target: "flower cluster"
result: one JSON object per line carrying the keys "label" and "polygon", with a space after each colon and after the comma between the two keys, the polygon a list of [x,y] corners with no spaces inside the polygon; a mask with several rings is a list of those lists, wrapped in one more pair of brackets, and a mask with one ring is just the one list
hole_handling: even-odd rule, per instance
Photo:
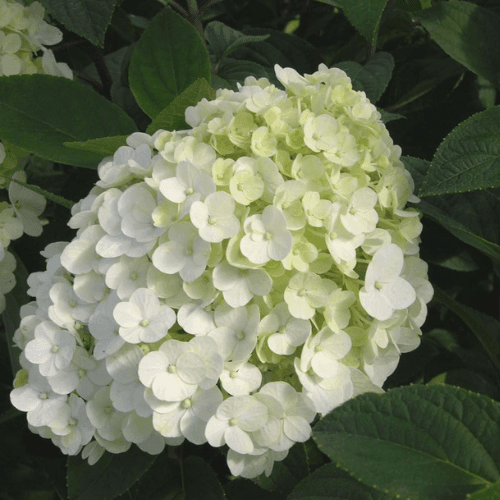
{"label": "flower cluster", "polygon": [[78,231],[74,241],[50,244],[45,251],[47,270],[30,276],[30,293],[37,300],[24,307],[15,342],[24,351],[11,399],[15,407],[26,412],[32,430],[50,439],[67,454],[80,453],[93,464],[105,450],[114,453],[124,452],[133,444],[150,453],[160,453],[166,445],[176,445],[184,441],[228,447],[227,460],[232,474],[247,477],[270,473],[275,461],[284,459],[293,443],[309,439],[312,421],[359,393],[378,391],[397,364],[401,353],[416,349],[432,291],[427,278],[427,266],[418,256],[421,225],[417,211],[404,206],[415,199],[411,177],[400,161],[400,149],[393,144],[376,108],[352,84],[343,71],[321,65],[315,74],[302,76],[292,69],[275,68],[284,91],[264,79],[247,78],[238,91],[218,90],[216,99],[186,109],[187,131],[131,134],[125,145],[100,164],[98,184],[75,206],[69,225]]}
{"label": "flower cluster", "polygon": [[[38,2],[33,2],[27,7],[14,0],[0,0],[0,76],[41,73],[64,77],[72,79],[74,75],[66,63],[57,63],[53,52],[44,46],[58,44],[62,39],[62,31],[44,21],[44,7]],[[36,57],[41,50],[42,54]]]}

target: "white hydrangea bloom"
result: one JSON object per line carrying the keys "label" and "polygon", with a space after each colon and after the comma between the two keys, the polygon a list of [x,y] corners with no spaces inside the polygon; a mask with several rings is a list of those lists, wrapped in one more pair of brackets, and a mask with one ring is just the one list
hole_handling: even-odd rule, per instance
{"label": "white hydrangea bloom", "polygon": [[[37,433],[50,439],[66,453],[79,452],[93,464],[106,452],[123,453],[133,444],[153,455],[184,442],[228,447],[227,462],[232,474],[250,478],[272,472],[274,462],[284,459],[293,444],[310,438],[312,421],[362,392],[380,392],[386,378],[395,370],[401,354],[416,349],[432,292],[425,263],[417,256],[421,226],[417,212],[404,206],[412,197],[413,183],[400,160],[401,150],[393,144],[376,108],[353,85],[342,70],[321,65],[313,75],[299,75],[294,69],[275,67],[284,91],[264,79],[249,78],[236,91],[218,90],[214,101],[203,100],[185,111],[190,130],[132,134],[125,145],[100,163],[98,185],[72,209],[70,226],[78,231],[73,242],[50,245],[44,253],[48,270],[31,275],[28,281],[35,302],[26,308],[14,341],[23,351],[19,386],[10,394],[14,406],[28,413],[28,420]],[[0,242],[3,246],[22,233],[23,221],[7,203],[0,207]],[[83,401],[94,438],[89,442],[87,432],[78,432]],[[15,36],[7,41],[15,47]]]}

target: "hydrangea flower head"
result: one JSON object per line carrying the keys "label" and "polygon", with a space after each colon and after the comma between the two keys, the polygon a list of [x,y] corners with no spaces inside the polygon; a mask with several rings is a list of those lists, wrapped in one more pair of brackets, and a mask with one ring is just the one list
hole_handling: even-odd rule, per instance
{"label": "hydrangea flower head", "polygon": [[228,465],[232,474],[248,477],[271,473],[274,461],[283,460],[293,444],[310,438],[312,421],[361,392],[381,392],[384,381],[396,367],[400,354],[417,348],[432,289],[427,278],[427,266],[417,255],[421,227],[417,212],[405,206],[412,195],[413,183],[375,107],[352,84],[343,71],[321,65],[313,75],[299,75],[294,69],[275,67],[284,91],[263,79],[247,78],[237,91],[219,90],[216,98],[186,109],[187,131],[131,134],[126,145],[99,165],[100,180],[85,199],[75,205],[69,225],[78,231],[74,241],[47,248],[47,270],[30,277],[30,293],[37,299],[25,312],[15,340],[22,350],[23,377],[12,393],[12,401],[44,435],[50,435],[66,454],[82,453],[93,464],[104,452],[121,453],[134,444],[153,455],[182,441],[228,447]]}

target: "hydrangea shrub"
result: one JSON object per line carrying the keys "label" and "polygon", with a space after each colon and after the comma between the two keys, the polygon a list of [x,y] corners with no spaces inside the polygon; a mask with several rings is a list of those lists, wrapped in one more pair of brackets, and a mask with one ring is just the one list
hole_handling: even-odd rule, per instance
{"label": "hydrangea shrub", "polygon": [[282,90],[265,79],[247,78],[237,92],[219,89],[215,101],[204,100],[185,111],[190,130],[132,134],[125,145],[99,164],[99,180],[88,196],[75,205],[69,225],[78,231],[74,241],[53,243],[46,248],[47,270],[29,276],[30,293],[36,300],[22,308],[22,320],[14,340],[24,353],[11,397],[13,405],[26,413],[31,430],[53,441],[65,454],[79,454],[94,464],[104,452],[123,453],[134,443],[147,453],[160,454],[165,446],[188,442],[228,448],[227,461],[232,474],[251,478],[271,471],[275,461],[283,460],[294,443],[308,440],[312,422],[354,396],[368,391],[381,392],[384,381],[395,370],[401,353],[416,349],[432,292],[425,263],[419,258],[420,215],[406,203],[415,200],[412,180],[377,111],[362,92],[355,92],[345,72],[321,64],[316,74],[300,76],[294,69],[275,67]]}

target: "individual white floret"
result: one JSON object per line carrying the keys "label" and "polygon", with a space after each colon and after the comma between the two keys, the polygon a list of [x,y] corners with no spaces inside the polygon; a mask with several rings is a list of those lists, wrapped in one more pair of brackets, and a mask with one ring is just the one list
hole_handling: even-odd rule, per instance
{"label": "individual white floret", "polygon": [[178,309],[177,318],[178,323],[187,333],[198,336],[204,336],[216,328],[214,317],[214,311],[207,307],[206,301],[198,300],[193,303],[184,304]]}
{"label": "individual white floret", "polygon": [[230,195],[224,192],[216,192],[208,195],[204,201],[196,201],[191,205],[190,212],[190,218],[192,223],[198,230],[201,238],[206,241],[212,243],[217,243],[230,238],[238,232],[240,226],[239,221],[234,214],[235,206],[235,201]]}
{"label": "individual white floret", "polygon": [[59,411],[56,418],[50,423],[50,427],[53,432],[60,437],[59,445],[63,453],[69,455],[77,455],[84,445],[88,444],[94,435],[95,429],[87,416],[85,403],[82,399],[71,393],[67,402]]}
{"label": "individual white floret", "polygon": [[216,341],[220,353],[222,354],[224,361],[235,361],[246,360],[257,344],[258,326],[260,316],[259,307],[255,304],[244,307],[233,308],[223,303],[215,310],[215,321],[217,328],[211,331],[208,336]]}
{"label": "individual white floret", "polygon": [[96,339],[93,354],[97,360],[101,360],[117,351],[126,342],[119,334],[119,326],[113,316],[114,307],[120,302],[116,292],[112,292],[97,306],[96,310],[89,320],[88,329],[91,335]]}
{"label": "individual white floret", "polygon": [[378,220],[378,214],[374,208],[377,201],[377,195],[372,189],[365,187],[357,190],[353,193],[345,214],[341,213],[340,218],[345,228],[354,235],[358,235],[372,232],[376,227]]}
{"label": "individual white floret", "polygon": [[259,453],[253,454],[240,454],[231,449],[227,453],[227,461],[229,469],[233,475],[251,479],[255,478],[263,473],[267,476],[271,474],[275,461],[281,461],[285,459],[288,454],[288,450],[281,452],[277,452],[268,449],[263,452],[259,449]]}
{"label": "individual white floret", "polygon": [[191,397],[178,402],[168,403],[148,399],[153,405],[154,410],[153,419],[153,426],[162,436],[169,437],[177,437],[184,436],[191,442],[199,445],[206,442],[205,431],[207,422],[215,413],[223,399],[221,391],[217,387],[213,387],[207,390],[198,389]]}
{"label": "individual white floret", "polygon": [[250,433],[258,430],[264,426],[268,422],[269,414],[267,407],[252,396],[236,396],[226,399],[218,408],[214,416],[211,417],[207,424],[205,432],[207,440],[211,446],[218,447],[226,444],[233,450],[241,454],[249,454],[253,453],[256,447],[251,437]]}
{"label": "individual white floret", "polygon": [[335,285],[331,280],[324,279],[312,272],[306,273],[296,273],[290,280],[284,292],[284,299],[288,306],[290,314],[296,318],[307,320],[313,318],[317,308],[324,307],[329,295],[335,289]]}
{"label": "individual white floret", "polygon": [[266,333],[271,334],[267,340],[270,349],[275,353],[281,355],[289,355],[294,353],[298,347],[306,341],[311,333],[311,324],[309,320],[299,319],[294,317],[290,314],[288,306],[285,302],[281,302],[270,311],[269,314],[262,319],[259,325],[259,334]]}
{"label": "individual white floret", "polygon": [[160,245],[153,253],[152,260],[155,267],[166,274],[172,274],[179,273],[182,279],[188,281],[193,281],[199,277],[204,272],[210,256],[211,248],[210,243],[204,240],[199,236],[198,232],[190,222],[180,222],[173,225],[168,232],[168,241]]}
{"label": "individual white floret", "polygon": [[[154,396],[160,400],[174,402],[183,400],[192,396],[200,385],[204,390],[214,386],[222,370],[222,358],[218,352],[215,342],[211,339],[197,337],[188,342],[182,342],[175,340],[169,340],[161,345],[158,351],[150,352],[140,361],[138,371],[139,377],[144,386],[152,389]],[[200,340],[205,349],[202,353],[196,347]]]}
{"label": "individual white floret", "polygon": [[127,302],[121,302],[116,305],[113,312],[113,316],[116,322],[120,325],[119,332],[120,336],[127,342],[135,344],[142,342],[155,342],[166,336],[170,327],[175,323],[176,319],[175,313],[169,306],[161,305],[159,300],[153,292],[146,288],[139,288],[132,294]]}
{"label": "individual white floret", "polygon": [[5,201],[0,204],[0,244],[6,249],[9,245],[11,240],[16,239],[21,237],[23,233],[23,224],[21,219],[16,216],[14,208],[9,206]]}
{"label": "individual white floret", "polygon": [[355,295],[352,291],[336,288],[329,296],[325,304],[324,316],[329,328],[335,332],[337,332],[348,326],[351,316],[350,308],[356,301]]}
{"label": "individual white floret", "polygon": [[263,269],[242,269],[231,266],[228,262],[223,261],[214,268],[213,273],[213,281],[215,287],[223,292],[224,300],[232,307],[238,307],[246,305],[254,296],[266,296],[271,290],[273,282],[268,273]]}
{"label": "individual white floret", "polygon": [[27,419],[29,424],[38,427],[48,425],[56,417],[58,412],[64,405],[67,399],[67,395],[61,395],[53,392],[46,378],[39,373],[37,368],[33,367],[29,372],[28,384],[14,389],[10,394],[10,400],[14,407],[21,411],[27,412]]}
{"label": "individual white floret", "polygon": [[416,294],[414,289],[407,280],[400,277],[404,264],[404,260],[403,253],[399,247],[393,244],[389,244],[376,252],[368,267],[365,278],[365,286],[360,290],[359,295],[361,303],[364,308],[370,315],[379,320],[385,320],[391,317],[393,311],[405,309],[411,305],[416,299]]}
{"label": "individual white floret", "polygon": [[61,394],[68,394],[76,390],[79,396],[87,400],[91,399],[97,390],[111,382],[111,378],[107,370],[104,362],[95,360],[83,347],[77,346],[70,364],[55,375],[48,378],[49,383],[55,392]]}
{"label": "individual white floret", "polygon": [[105,440],[112,442],[123,438],[122,429],[123,422],[127,415],[126,413],[116,411],[113,406],[110,396],[110,387],[107,386],[100,389],[86,405],[87,416],[92,424],[96,429],[99,436]]}
{"label": "individual white floret", "polygon": [[27,359],[32,363],[38,365],[41,375],[46,376],[51,376],[55,375],[61,370],[67,367],[71,361],[76,347],[76,340],[68,331],[62,330],[56,325],[50,321],[45,321],[36,326],[35,331],[35,338],[26,345],[25,352]]}
{"label": "individual white floret", "polygon": [[95,305],[84,302],[77,296],[72,286],[68,283],[59,282],[54,284],[51,288],[49,294],[53,304],[48,310],[49,318],[56,324],[62,328],[65,328],[71,331],[74,327],[75,321],[83,322],[87,322],[95,309]]}
{"label": "individual white floret", "polygon": [[26,183],[26,173],[23,171],[17,171],[12,176],[12,180],[9,185],[9,198],[18,217],[22,220],[24,232],[31,236],[39,236],[42,232],[42,225],[39,219],[45,208],[46,204],[46,200],[44,196],[33,191],[15,182],[17,179]]}
{"label": "individual white floret", "polygon": [[300,363],[302,371],[307,372],[312,368],[313,372],[325,379],[335,377],[342,368],[340,360],[345,357],[352,347],[352,342],[350,336],[346,333],[342,331],[334,332],[329,328],[325,327],[316,334],[311,336],[305,344],[301,354]]}
{"label": "individual white floret", "polygon": [[241,239],[240,248],[242,254],[255,264],[264,264],[270,260],[275,260],[280,261],[286,257],[290,251],[292,246],[292,237],[286,226],[285,218],[280,210],[270,204],[264,210],[261,215],[256,214],[247,218],[244,223],[245,236]]}
{"label": "individual white floret", "polygon": [[65,63],[56,61],[53,51],[49,49],[45,49],[41,58],[41,64],[43,71],[43,73],[54,76],[63,77],[72,80],[73,78],[73,73],[69,66]]}
{"label": "individual white floret", "polygon": [[262,197],[265,190],[265,182],[259,172],[257,161],[253,158],[244,156],[237,159],[232,168],[232,175],[229,182],[229,187],[232,197],[240,204],[246,206]]}
{"label": "individual white floret", "polygon": [[237,362],[226,362],[224,365],[224,369],[220,377],[220,381],[224,390],[233,396],[247,395],[255,391],[260,387],[262,380],[262,373],[257,367],[246,361],[239,361]]}
{"label": "individual white floret", "polygon": [[16,260],[13,254],[8,251],[5,251],[3,257],[0,262],[0,293],[5,294],[11,291],[14,287],[16,283],[14,272],[16,268]]}

